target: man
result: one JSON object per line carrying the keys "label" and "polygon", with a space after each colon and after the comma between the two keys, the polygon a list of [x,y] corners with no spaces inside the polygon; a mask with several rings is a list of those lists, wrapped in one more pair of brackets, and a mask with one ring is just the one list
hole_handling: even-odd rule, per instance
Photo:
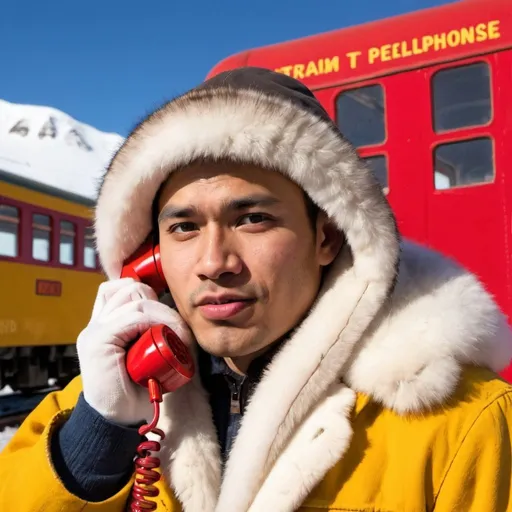
{"label": "man", "polygon": [[[217,76],[153,113],[135,129],[114,157],[101,186],[96,212],[97,248],[109,281],[100,287],[90,322],[77,340],[82,375],[62,391],[50,395],[28,417],[1,456],[0,482],[2,510],[124,511],[130,501],[135,450],[140,440],[136,426],[152,417],[146,390],[129,381],[124,364],[126,347],[152,324],[164,323],[176,331],[194,355],[199,369],[192,382],[165,396],[160,425],[166,436],[160,453],[163,478],[157,485],[156,510],[238,512],[340,510],[363,511],[511,511],[512,388],[496,375],[512,358],[512,336],[503,314],[474,276],[441,255],[399,240],[394,218],[378,184],[308,89],[292,78],[261,69],[245,68]],[[165,305],[148,286],[119,277],[123,263],[149,235],[158,239],[172,307]]]}

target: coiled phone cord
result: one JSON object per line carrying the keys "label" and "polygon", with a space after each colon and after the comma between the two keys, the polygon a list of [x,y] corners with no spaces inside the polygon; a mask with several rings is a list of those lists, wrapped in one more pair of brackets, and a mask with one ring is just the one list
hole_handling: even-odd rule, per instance
{"label": "coiled phone cord", "polygon": [[[157,456],[151,455],[151,452],[156,453],[160,450],[161,446],[160,442],[156,441],[145,440],[139,444],[137,450],[138,456],[135,461],[135,482],[132,489],[131,512],[144,512],[156,510],[158,504],[146,498],[158,496],[159,492],[158,488],[154,485],[160,480],[161,474],[155,469],[160,467],[160,460]],[[160,414],[160,404],[162,401],[162,389],[160,383],[155,379],[148,379],[148,387],[150,400],[153,404],[154,408],[154,413],[152,421],[148,424],[144,425],[139,428],[139,435],[144,436],[151,432],[159,436],[162,441],[165,437],[164,431],[156,427],[159,420]]]}

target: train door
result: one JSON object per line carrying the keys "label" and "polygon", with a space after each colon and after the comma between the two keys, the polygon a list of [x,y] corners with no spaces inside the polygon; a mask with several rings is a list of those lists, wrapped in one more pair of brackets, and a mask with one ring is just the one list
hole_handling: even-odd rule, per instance
{"label": "train door", "polygon": [[510,79],[504,80],[505,68],[499,66],[500,53],[431,67],[424,70],[424,89],[430,99],[431,108],[425,123],[429,125],[425,132],[425,158],[431,162],[431,178],[428,190],[427,209],[429,243],[457,259],[478,275],[511,318],[510,274],[510,225],[507,221],[506,189],[505,182],[510,160],[506,157],[505,150],[509,104],[505,103],[502,95],[504,87],[510,88]]}

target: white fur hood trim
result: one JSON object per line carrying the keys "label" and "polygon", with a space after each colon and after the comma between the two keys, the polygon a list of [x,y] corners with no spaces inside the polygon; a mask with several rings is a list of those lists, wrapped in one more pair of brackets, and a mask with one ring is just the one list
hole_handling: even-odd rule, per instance
{"label": "white fur hood trim", "polygon": [[375,319],[359,344],[346,373],[346,380],[353,389],[367,394],[399,413],[418,412],[444,402],[450,397],[459,380],[462,364],[473,364],[486,367],[500,373],[512,359],[512,333],[504,315],[476,277],[448,258],[411,243],[405,243],[401,258],[400,272],[395,292]]}

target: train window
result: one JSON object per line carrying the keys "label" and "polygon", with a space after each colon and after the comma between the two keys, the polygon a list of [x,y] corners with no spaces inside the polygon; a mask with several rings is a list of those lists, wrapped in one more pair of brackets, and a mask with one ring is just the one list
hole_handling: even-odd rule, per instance
{"label": "train window", "polygon": [[51,218],[47,215],[37,214],[33,214],[32,227],[32,255],[33,259],[41,261],[50,261],[51,230]]}
{"label": "train window", "polygon": [[381,154],[377,156],[373,156],[364,158],[362,159],[367,162],[374,173],[377,179],[381,185],[385,193],[389,192],[388,191],[388,181],[387,158]]}
{"label": "train window", "polygon": [[19,229],[20,217],[18,208],[7,205],[0,205],[0,256],[17,257],[19,253],[18,247],[19,245]]}
{"label": "train window", "polygon": [[488,183],[493,181],[494,177],[493,152],[493,144],[491,138],[480,138],[439,145],[435,150],[434,155],[434,183],[437,190],[446,189],[459,186]]}
{"label": "train window", "polygon": [[447,69],[438,72],[433,76],[432,83],[433,118],[434,128],[436,132],[486,124],[490,121],[492,116],[490,82],[490,70],[488,64],[484,62]]}
{"label": "train window", "polygon": [[60,263],[67,265],[73,265],[75,260],[75,228],[74,224],[68,221],[60,221],[60,238],[59,259]]}
{"label": "train window", "polygon": [[338,126],[343,134],[351,143],[357,147],[379,144],[385,142],[385,118],[384,95],[383,89],[381,85],[375,84],[345,91],[338,96],[336,102],[336,115]]}
{"label": "train window", "polygon": [[96,256],[94,244],[94,232],[92,227],[86,227],[85,230],[84,256],[84,266],[88,268],[96,268]]}

